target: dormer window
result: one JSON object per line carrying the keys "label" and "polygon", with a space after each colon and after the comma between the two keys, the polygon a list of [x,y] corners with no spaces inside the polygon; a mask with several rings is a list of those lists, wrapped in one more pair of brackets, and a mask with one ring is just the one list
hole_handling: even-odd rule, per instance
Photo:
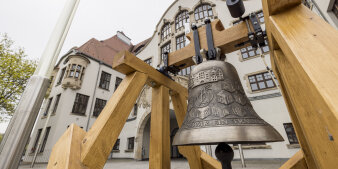
{"label": "dormer window", "polygon": [[211,5],[207,4],[203,4],[201,5],[194,9],[196,10],[194,11],[195,17],[196,22],[197,20],[201,20],[207,17],[209,17],[213,16],[213,13]]}
{"label": "dormer window", "polygon": [[171,32],[171,28],[170,23],[166,23],[162,28],[161,33],[161,39],[163,40],[170,36]]}
{"label": "dormer window", "polygon": [[189,22],[189,16],[188,11],[185,10],[178,14],[175,20],[175,26],[176,30],[184,26],[184,24]]}

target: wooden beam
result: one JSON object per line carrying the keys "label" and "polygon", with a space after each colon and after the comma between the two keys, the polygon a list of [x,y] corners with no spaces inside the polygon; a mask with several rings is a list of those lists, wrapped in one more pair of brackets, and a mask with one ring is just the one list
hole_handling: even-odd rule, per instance
{"label": "wooden beam", "polygon": [[302,150],[299,150],[295,155],[290,158],[287,162],[282,165],[279,169],[308,169],[308,167],[303,154]]}
{"label": "wooden beam", "polygon": [[84,137],[86,132],[78,126],[74,124],[71,124],[66,131],[60,138],[54,146],[51,153],[48,164],[47,169],[87,169],[87,167],[86,167],[81,164],[80,157],[80,146],[81,142]]}
{"label": "wooden beam", "polygon": [[[178,146],[179,150],[180,153],[185,157],[186,157],[189,163],[190,168],[193,169],[203,169],[202,164],[200,157],[201,155],[201,151],[199,146]],[[174,109],[176,117],[177,122],[180,128],[185,118],[185,117],[187,109],[187,102],[185,97],[179,94],[174,94],[176,95],[171,95],[172,102]]]}
{"label": "wooden beam", "polygon": [[284,82],[279,70],[277,66],[275,65],[276,61],[272,58],[271,62],[274,63],[272,68],[273,68],[274,75],[278,78],[278,82],[279,82],[282,93],[283,97],[284,95],[284,100],[288,109],[291,120],[298,139],[299,143],[301,147],[304,158],[305,159],[307,163],[308,169],[316,169],[316,166],[315,161],[312,154],[310,145],[307,141],[302,128],[301,126],[295,110],[290,99],[290,96],[288,92],[287,93],[286,85]]}
{"label": "wooden beam", "polygon": [[221,163],[217,160],[213,158],[206,153],[202,151],[201,154],[201,158],[203,169],[222,169],[222,167]]}
{"label": "wooden beam", "polygon": [[169,91],[167,87],[162,86],[152,88],[152,105],[150,129],[150,135],[149,158],[149,169],[170,169],[170,126],[169,103]]}
{"label": "wooden beam", "polygon": [[138,96],[140,92],[147,80],[147,75],[143,73],[138,72],[134,72],[134,73],[127,75],[118,88],[114,93],[102,111],[97,119],[83,139],[81,143],[81,162],[85,165],[91,169],[102,169],[104,166],[109,154],[111,151],[123,127]]}
{"label": "wooden beam", "polygon": [[283,11],[291,9],[291,8],[296,6],[300,4],[301,4],[301,0],[267,0],[263,0],[263,4],[265,3],[268,3],[265,5],[263,5],[263,10],[264,9],[268,10],[269,15],[268,16],[277,14],[278,13],[283,12]]}
{"label": "wooden beam", "polygon": [[172,80],[167,77],[146,63],[135,56],[131,53],[127,51],[123,51],[116,55],[115,54],[113,64],[112,66],[115,70],[127,75],[136,71],[142,72],[148,75],[151,81],[155,82],[158,85],[162,85],[168,88],[174,92],[176,93],[180,93],[187,98],[188,94],[186,88]]}
{"label": "wooden beam", "polygon": [[[226,29],[225,30],[219,18],[211,23],[214,42],[215,47],[219,47],[223,54],[229,53],[240,49],[245,46],[238,47],[234,47],[236,45],[249,40],[248,37],[248,31],[245,21]],[[192,32],[187,35],[187,37],[190,41],[190,44],[183,48],[174,52],[169,53],[169,60],[168,58],[169,65],[174,65],[179,66],[185,64],[182,68],[194,65],[194,63],[191,58],[191,57],[195,55],[194,43],[193,36]],[[200,41],[201,49],[208,49],[207,45],[206,34],[206,30],[205,26],[198,28]]]}

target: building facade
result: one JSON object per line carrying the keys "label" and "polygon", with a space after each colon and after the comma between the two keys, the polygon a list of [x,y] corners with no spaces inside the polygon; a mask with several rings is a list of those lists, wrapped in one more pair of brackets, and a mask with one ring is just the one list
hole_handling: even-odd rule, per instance
{"label": "building facade", "polygon": [[[128,50],[153,67],[158,68],[163,64],[161,59],[164,52],[170,52],[181,49],[190,42],[184,35],[190,30],[187,25],[194,23],[202,25],[206,16],[212,20],[220,19],[224,27],[228,28],[236,24],[237,20],[231,17],[224,0],[175,0],[164,13],[157,25],[152,37],[136,45],[132,45],[129,38],[120,31],[113,37],[103,41],[92,39],[80,47],[75,47],[60,59],[53,72],[51,87],[45,100],[34,129],[24,157],[24,162],[30,162],[35,151],[38,151],[37,162],[47,162],[53,146],[70,124],[75,123],[87,132],[125,75],[111,69],[112,58],[118,51]],[[245,158],[289,158],[299,150],[299,145],[283,98],[278,88],[278,82],[274,82],[257,50],[249,46],[228,54],[225,60],[235,66],[246,94],[258,115],[274,127],[284,138],[285,142],[251,144],[243,145]],[[150,121],[151,115],[151,90],[150,86],[145,86],[137,100],[133,109],[111,153],[110,158],[133,158],[139,160],[147,159],[149,155]],[[303,2],[310,8],[326,19],[328,23],[336,27],[338,26],[337,18],[338,8],[337,0],[328,0],[318,1],[308,0]],[[244,0],[246,11],[245,16],[252,12],[256,13],[263,28],[265,27],[261,4],[260,0]],[[182,70],[178,75],[172,78],[187,88],[188,76],[193,66]],[[172,140],[178,128],[172,105],[170,105],[170,136]],[[41,136],[42,128],[46,122],[46,115],[51,112],[51,117],[40,148],[36,150],[38,140]],[[171,146],[171,157],[176,158],[181,157],[176,146]],[[263,49],[266,61],[270,67],[269,49],[266,45]],[[235,152],[235,158],[239,158],[237,145],[233,145]],[[211,153],[214,157],[215,146],[211,146]],[[201,146],[202,150],[207,150],[205,146]]]}

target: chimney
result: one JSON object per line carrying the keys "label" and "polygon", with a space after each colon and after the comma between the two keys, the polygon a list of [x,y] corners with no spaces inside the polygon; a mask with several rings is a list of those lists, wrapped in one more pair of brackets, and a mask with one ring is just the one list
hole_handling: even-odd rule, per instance
{"label": "chimney", "polygon": [[117,31],[117,37],[124,42],[129,45],[131,45],[131,39],[125,35],[122,31]]}

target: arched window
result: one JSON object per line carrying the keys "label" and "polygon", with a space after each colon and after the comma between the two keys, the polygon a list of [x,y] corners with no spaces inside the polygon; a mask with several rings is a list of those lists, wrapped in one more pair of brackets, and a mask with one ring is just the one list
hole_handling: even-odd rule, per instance
{"label": "arched window", "polygon": [[171,30],[171,28],[170,23],[165,24],[162,28],[161,33],[161,38],[162,40],[170,36]]}
{"label": "arched window", "polygon": [[214,16],[213,15],[212,9],[211,5],[207,4],[203,4],[199,6],[195,9],[194,13],[195,15],[195,20],[205,19],[203,18],[208,17]]}
{"label": "arched window", "polygon": [[187,20],[189,20],[189,16],[188,11],[184,10],[186,11],[183,11],[176,16],[175,21],[175,26],[176,30],[182,27],[183,25],[184,27],[184,23],[190,22]]}

